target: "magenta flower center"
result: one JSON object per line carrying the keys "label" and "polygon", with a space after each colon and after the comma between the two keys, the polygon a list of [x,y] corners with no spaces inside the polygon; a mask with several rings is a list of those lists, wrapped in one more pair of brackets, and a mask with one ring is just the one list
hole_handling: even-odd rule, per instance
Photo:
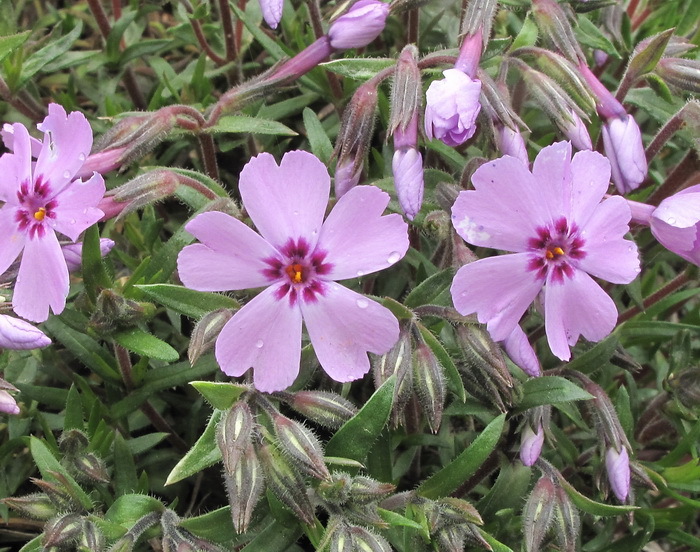
{"label": "magenta flower center", "polygon": [[15,215],[15,220],[18,224],[19,230],[28,232],[30,238],[39,237],[43,237],[45,233],[45,219],[54,219],[56,216],[55,209],[58,203],[49,197],[50,193],[50,189],[48,183],[43,181],[43,179],[40,175],[36,180],[31,188],[28,180],[22,183],[17,193],[20,205]]}
{"label": "magenta flower center", "polygon": [[586,254],[583,248],[585,242],[580,235],[579,230],[576,224],[569,225],[565,217],[561,217],[552,225],[537,227],[537,237],[528,239],[529,250],[534,254],[528,265],[529,270],[537,272],[537,278],[546,279],[548,274],[552,274],[551,282],[563,282],[565,277],[573,278],[576,261],[584,258]]}
{"label": "magenta flower center", "polygon": [[305,301],[315,301],[317,293],[323,294],[324,287],[323,280],[317,277],[327,275],[333,266],[329,263],[324,262],[327,252],[320,250],[310,251],[310,247],[305,239],[301,238],[295,241],[291,238],[281,249],[282,258],[277,257],[265,259],[264,262],[270,266],[262,272],[272,281],[283,284],[276,290],[276,295],[279,300],[288,295],[291,304],[295,304],[300,292]]}

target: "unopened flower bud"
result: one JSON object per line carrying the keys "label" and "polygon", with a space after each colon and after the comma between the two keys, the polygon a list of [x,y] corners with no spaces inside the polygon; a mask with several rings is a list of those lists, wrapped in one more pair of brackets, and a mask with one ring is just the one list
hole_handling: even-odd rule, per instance
{"label": "unopened flower bud", "polygon": [[217,338],[224,326],[232,317],[235,312],[230,309],[218,309],[204,315],[196,325],[192,331],[187,354],[191,365],[194,365],[203,354],[213,349]]}
{"label": "unopened flower bud", "polygon": [[388,483],[382,483],[366,476],[355,476],[352,480],[349,491],[353,502],[359,504],[366,504],[384,499],[395,490],[395,485]]}
{"label": "unopened flower bud", "polygon": [[620,502],[624,503],[629,495],[630,485],[630,468],[628,452],[623,445],[618,452],[613,445],[607,449],[605,460],[606,469],[611,489]]}
{"label": "unopened flower bud", "polygon": [[120,538],[109,548],[109,552],[132,552],[136,539],[132,533],[127,533]]}
{"label": "unopened flower bud", "polygon": [[700,241],[696,239],[700,231],[700,184],[685,189],[663,200],[656,209],[652,211],[648,221],[653,235],[662,245],[691,263],[700,266]]}
{"label": "unopened flower bud", "polygon": [[572,27],[562,5],[558,4],[555,0],[533,0],[532,4],[534,17],[538,27],[542,32],[556,47],[566,58],[575,63],[586,58],[582,53]]}
{"label": "unopened flower bud", "polygon": [[76,472],[76,474],[86,481],[92,482],[109,483],[110,479],[104,465],[103,461],[93,453],[86,453],[84,455],[74,458],[71,463]]}
{"label": "unopened flower bud", "polygon": [[128,327],[151,317],[155,314],[155,308],[152,304],[144,302],[140,302],[125,298],[111,289],[105,289],[100,292],[97,298],[95,310],[90,320],[89,325],[97,331],[103,333],[108,333],[122,327]]}
{"label": "unopened flower bud", "polygon": [[446,382],[443,368],[434,353],[423,341],[417,345],[414,350],[413,375],[414,388],[418,396],[419,403],[426,417],[428,423],[433,433],[437,433],[440,427],[446,394]]}
{"label": "unopened flower bud", "polygon": [[620,422],[615,409],[610,399],[603,389],[588,378],[584,376],[584,387],[587,392],[594,396],[594,400],[587,402],[592,414],[596,418],[597,422],[596,427],[600,435],[601,441],[605,443],[605,446],[611,446],[616,449],[623,449],[625,446],[630,447],[629,442]]}
{"label": "unopened flower bud", "polygon": [[249,444],[231,470],[225,470],[224,479],[231,511],[232,520],[234,528],[238,534],[244,533],[248,527],[255,507],[264,489],[264,478],[261,465],[255,453],[253,445]]}
{"label": "unopened flower bud", "polygon": [[15,400],[8,392],[4,390],[0,390],[0,413],[10,414],[14,415],[19,414],[20,410]]}
{"label": "unopened flower bud", "polygon": [[474,506],[465,500],[453,497],[441,498],[437,503],[443,516],[451,522],[461,524],[470,523],[482,525],[483,521],[480,515]]}
{"label": "unopened flower bud", "polygon": [[436,536],[439,551],[450,552],[462,552],[465,548],[465,532],[462,527],[454,525],[449,525],[438,530]]}
{"label": "unopened flower bud", "polygon": [[277,413],[273,419],[274,428],[280,447],[288,456],[296,461],[301,469],[310,475],[319,479],[330,479],[330,473],[325,465],[323,452],[320,442],[313,432],[301,424]]}
{"label": "unopened flower bud", "polygon": [[107,173],[120,167],[127,155],[127,148],[123,146],[93,153],[89,155],[76,175],[79,178],[88,178],[92,176],[94,172],[101,174]]}
{"label": "unopened flower bud", "polygon": [[57,514],[58,510],[56,506],[49,496],[43,493],[37,493],[19,497],[11,497],[2,499],[1,502],[24,516],[39,520],[48,520]]}
{"label": "unopened flower bud", "polygon": [[533,431],[529,423],[526,423],[521,436],[520,455],[521,462],[526,466],[532,466],[537,460],[539,458],[544,441],[544,431],[541,425],[538,426],[536,431]]}
{"label": "unopened flower bud", "polygon": [[388,542],[381,536],[371,532],[359,526],[354,526],[350,528],[350,532],[353,543],[353,549],[364,552],[392,552],[392,549]]}
{"label": "unopened flower bud", "polygon": [[284,0],[260,0],[260,6],[264,20],[272,29],[276,29],[282,17]]}
{"label": "unopened flower bud", "polygon": [[587,128],[576,111],[570,108],[569,111],[569,117],[570,119],[568,123],[564,121],[560,126],[560,128],[564,134],[571,142],[574,147],[580,150],[592,150],[592,142]]}
{"label": "unopened flower bud", "polygon": [[668,84],[677,89],[695,94],[700,93],[700,61],[691,59],[677,58],[663,58],[658,63],[655,70],[658,75]]}
{"label": "unopened flower bud", "polygon": [[576,552],[577,548],[577,543],[580,530],[580,519],[578,511],[571,501],[565,490],[557,485],[556,490],[555,519],[553,526],[560,549],[564,552]]}
{"label": "unopened flower bud", "polygon": [[329,552],[353,552],[354,548],[349,526],[345,523],[336,523],[332,530],[332,534],[329,548]]}
{"label": "unopened flower bud", "polygon": [[513,381],[501,351],[491,337],[487,330],[480,326],[474,325],[459,325],[456,332],[458,340],[469,366],[480,370],[504,392],[510,394],[513,385]]}
{"label": "unopened flower bud", "polygon": [[225,415],[217,429],[217,442],[222,455],[223,462],[225,469],[228,473],[233,473],[241,457],[246,450],[252,443],[252,433],[254,425],[254,421],[252,413],[248,404],[242,401],[237,401]]}
{"label": "unopened flower bud", "polygon": [[[417,125],[417,114],[421,104],[421,75],[417,63],[418,49],[410,43],[402,51],[398,59],[394,75],[391,96],[391,107],[389,127],[389,132],[393,133],[399,128],[405,135],[415,119]],[[411,134],[412,141],[404,143],[399,139],[400,145],[395,144],[395,149],[404,145],[416,145],[416,137]]]}
{"label": "unopened flower bud", "polygon": [[536,354],[526,335],[519,324],[514,327],[510,335],[502,343],[504,349],[511,361],[523,370],[527,374],[533,377],[537,377],[542,374],[540,364]]}
{"label": "unopened flower bud", "polygon": [[82,547],[84,550],[88,550],[91,552],[100,552],[104,550],[106,543],[105,536],[96,524],[86,519],[82,520],[82,529],[78,543],[78,547]]}
{"label": "unopened flower bud", "polygon": [[603,126],[602,131],[604,148],[611,165],[612,180],[620,194],[626,194],[638,188],[647,175],[648,168],[640,129],[632,115],[626,115],[622,118],[614,118],[607,120]]}
{"label": "unopened flower bud", "polygon": [[120,218],[147,205],[155,203],[174,194],[179,184],[178,174],[166,169],[157,169],[138,176],[114,190],[114,193],[102,199],[98,207],[106,213],[102,220],[107,220],[114,217]]}
{"label": "unopened flower bud", "polygon": [[331,47],[338,50],[344,50],[354,48],[361,48],[367,46],[379,36],[385,27],[386,19],[389,13],[389,4],[376,0],[359,0],[352,5],[349,10],[335,20],[331,25],[328,32]]}
{"label": "unopened flower bud", "polygon": [[554,509],[556,501],[556,493],[555,486],[549,478],[545,476],[538,480],[526,502],[523,512],[523,528],[527,552],[536,552],[540,550],[540,546],[553,520]]}
{"label": "unopened flower bud", "polygon": [[[398,146],[403,140],[401,129],[395,129],[394,139],[395,152],[392,161],[392,172],[394,176],[394,183],[400,205],[409,220],[413,220],[420,210],[423,199],[424,185],[423,162],[421,153],[417,149],[415,141],[412,145]],[[411,124],[411,134],[415,137],[417,133],[417,114]]]}
{"label": "unopened flower bud", "polygon": [[385,354],[374,358],[372,363],[375,387],[378,388],[393,375],[397,376],[394,388],[393,405],[394,411],[399,411],[405,406],[410,397],[412,390],[412,353],[410,331],[410,323],[400,322],[399,338],[395,345]]}
{"label": "unopened flower bud", "polygon": [[377,103],[377,89],[375,84],[365,83],[357,89],[345,111],[335,148],[335,153],[338,157],[335,179],[335,186],[336,198],[339,198],[358,183],[361,175],[362,167],[373,133]]}
{"label": "unopened flower bud", "polygon": [[306,417],[323,426],[333,429],[337,429],[357,413],[356,407],[346,399],[335,393],[320,391],[302,391],[294,393],[286,402],[295,410]]}
{"label": "unopened flower bud", "polygon": [[33,478],[29,480],[42,491],[51,501],[57,509],[59,511],[66,511],[74,509],[76,502],[63,484],[59,482],[55,483]]}
{"label": "unopened flower bud", "polygon": [[675,29],[668,29],[637,44],[631,56],[623,79],[628,82],[633,83],[645,74],[653,71],[666,49]]}
{"label": "unopened flower bud", "polygon": [[[79,243],[63,245],[62,250],[69,272],[72,272],[80,270],[82,266],[82,242]],[[113,240],[104,238],[100,238],[100,254],[103,257],[109,253],[115,244]]]}
{"label": "unopened flower bud", "polygon": [[497,123],[496,125],[496,136],[497,148],[502,154],[517,158],[522,161],[525,165],[529,166],[529,160],[526,147],[525,142],[519,130]]}
{"label": "unopened flower bud", "polygon": [[317,492],[325,501],[338,506],[343,505],[350,499],[350,489],[352,482],[351,478],[346,472],[334,472],[329,480],[321,481],[318,485]]}
{"label": "unopened flower bud", "polygon": [[82,453],[89,445],[89,440],[83,431],[76,429],[70,429],[62,433],[58,443],[61,451],[64,455],[71,456]]}
{"label": "unopened flower bud", "polygon": [[263,443],[257,450],[259,459],[264,471],[267,486],[279,500],[294,512],[300,520],[310,526],[315,522],[314,509],[307,494],[305,484],[300,474],[275,447],[267,443]]}
{"label": "unopened flower bud", "polygon": [[25,350],[39,348],[49,345],[51,341],[43,332],[27,322],[20,319],[5,315],[0,314],[0,348],[21,350]]}
{"label": "unopened flower bud", "polygon": [[57,517],[47,523],[44,528],[44,536],[42,542],[43,546],[47,548],[54,546],[63,546],[77,539],[81,531],[82,526],[81,521],[81,517],[77,514],[69,513]]}
{"label": "unopened flower bud", "polygon": [[[693,408],[700,403],[700,367],[693,367],[682,371],[674,372],[669,376],[668,383],[668,387],[678,401],[687,408]],[[700,257],[696,264],[700,264]]]}

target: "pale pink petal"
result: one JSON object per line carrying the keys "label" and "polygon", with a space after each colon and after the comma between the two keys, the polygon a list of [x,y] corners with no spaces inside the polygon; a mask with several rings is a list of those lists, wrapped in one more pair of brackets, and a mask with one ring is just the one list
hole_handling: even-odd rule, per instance
{"label": "pale pink petal", "polygon": [[399,214],[382,215],[390,199],[388,194],[373,186],[360,186],[352,189],[339,200],[323,225],[316,250],[328,253],[323,262],[331,264],[331,271],[323,276],[329,279],[339,280],[361,276],[389,267],[402,259],[409,247],[407,225]]}
{"label": "pale pink petal", "polygon": [[283,7],[283,0],[260,0],[260,5],[264,20],[272,29],[276,29],[282,17]]}
{"label": "pale pink petal", "polygon": [[526,466],[532,466],[537,460],[539,458],[544,441],[545,434],[541,424],[535,433],[529,423],[527,423],[521,436],[520,457],[522,463]]}
{"label": "pale pink petal", "polygon": [[48,229],[42,238],[27,239],[13,294],[13,310],[20,316],[34,322],[43,322],[48,318],[50,307],[54,314],[60,314],[65,306],[66,297],[69,291],[69,277],[65,259],[55,234],[52,230]]}
{"label": "pale pink petal", "polygon": [[[0,134],[5,145],[11,152],[15,152],[15,132],[14,125],[6,123],[0,131]],[[43,146],[42,142],[31,136],[29,137],[30,143],[30,150],[32,158],[37,158]]]}
{"label": "pale pink petal", "polygon": [[631,477],[628,452],[624,446],[618,453],[613,446],[607,450],[605,461],[607,473],[611,488],[613,492],[620,502],[625,502],[629,493]]}
{"label": "pale pink petal", "polygon": [[517,325],[520,319],[543,285],[542,280],[536,278],[536,273],[528,269],[529,254],[522,253],[481,259],[460,268],[455,277],[451,289],[454,306],[463,315],[477,313],[478,322],[487,323],[487,328],[494,340],[503,341],[509,337]]}
{"label": "pale pink petal", "polygon": [[528,250],[528,239],[537,235],[536,228],[549,222],[552,218],[542,200],[541,192],[527,167],[519,160],[513,157],[507,156],[486,163],[477,169],[471,179],[476,190],[461,192],[452,209],[452,222],[459,235],[470,244],[509,251],[520,252]]}
{"label": "pale pink petal", "polygon": [[19,203],[17,193],[22,183],[32,184],[31,146],[30,137],[26,128],[23,124],[16,123],[12,125],[4,125],[3,138],[10,134],[12,138],[13,152],[4,154],[0,157],[0,200],[15,205]]}
{"label": "pale pink petal", "polygon": [[336,283],[324,283],[323,292],[310,301],[302,300],[300,304],[306,327],[317,357],[324,371],[335,381],[346,382],[358,379],[368,372],[370,366],[367,352],[382,354],[388,351],[396,342],[399,336],[398,322],[393,314],[383,306]]}
{"label": "pale pink petal", "polygon": [[545,288],[545,326],[548,343],[554,355],[563,360],[570,360],[569,346],[573,346],[581,335],[589,341],[597,342],[610,334],[616,325],[618,313],[614,302],[596,282],[584,271],[576,270],[571,278],[565,277],[563,283],[552,282],[551,274]]}
{"label": "pale pink petal", "polygon": [[504,349],[511,360],[515,364],[529,375],[534,377],[541,376],[541,371],[540,364],[536,354],[526,335],[518,323],[511,333],[502,343]]}
{"label": "pale pink petal", "polygon": [[92,145],[92,131],[90,125],[84,115],[78,111],[67,114],[62,106],[51,103],[49,107],[49,114],[37,127],[45,134],[42,149],[37,160],[34,173],[37,180],[42,175],[50,184],[53,194],[60,192],[75,176],[78,172],[90,153]]}
{"label": "pale pink petal", "polygon": [[301,349],[301,313],[298,306],[291,306],[287,297],[280,299],[276,298],[277,286],[271,286],[262,292],[237,312],[224,327],[219,336],[216,343],[215,355],[221,369],[228,375],[237,377],[242,375],[252,366],[255,386],[258,390],[265,392],[282,391],[293,383],[299,372]]}
{"label": "pale pink petal", "polygon": [[323,163],[310,153],[303,151],[286,152],[279,167],[270,153],[263,153],[252,159],[246,164],[241,173],[239,186],[244,206],[261,235],[272,245],[280,249],[291,239],[296,241],[300,238],[304,238],[312,251],[316,243],[327,205],[330,191],[330,179],[327,169]]}
{"label": "pale pink petal", "polygon": [[571,217],[580,227],[584,227],[595,208],[602,200],[610,185],[610,163],[605,157],[595,151],[580,151],[573,156],[571,164],[572,182],[569,200],[569,210]]}
{"label": "pale pink petal", "polygon": [[19,414],[20,410],[16,403],[15,399],[8,393],[4,390],[0,390],[0,413],[12,414],[14,415]]}
{"label": "pale pink petal", "polygon": [[570,217],[568,197],[572,178],[571,169],[571,142],[562,141],[543,148],[536,157],[533,166],[533,176],[537,184],[540,195],[539,201],[546,205],[548,210],[553,216],[553,221],[561,216]]}
{"label": "pale pink petal", "polygon": [[652,217],[651,222],[651,230],[656,239],[666,248],[692,263],[700,266],[700,233],[697,226],[682,228],[677,227]]}
{"label": "pale pink petal", "polygon": [[[63,245],[62,250],[69,272],[80,270],[82,265],[82,250],[83,244],[81,242],[73,244]],[[103,257],[109,253],[116,243],[112,239],[102,238],[100,240],[100,254]]]}
{"label": "pale pink petal", "polygon": [[105,213],[96,207],[105,194],[105,186],[102,175],[94,172],[92,177],[84,182],[77,180],[72,183],[55,197],[58,206],[54,209],[55,219],[45,219],[55,230],[75,241],[83,231],[94,224],[102,218]]}
{"label": "pale pink petal", "polygon": [[221,291],[253,288],[269,285],[273,278],[265,275],[264,271],[271,268],[263,259],[276,259],[280,255],[263,238],[239,220],[224,213],[212,211],[200,214],[186,225],[185,229],[202,242],[185,247],[178,256],[178,269],[181,280],[188,287],[202,291]]}
{"label": "pale pink petal", "polygon": [[22,232],[18,232],[17,224],[15,220],[15,216],[17,208],[9,204],[5,204],[0,210],[0,236],[3,236],[0,240],[0,274],[3,274],[17,258],[25,244],[26,234]]}
{"label": "pale pink petal", "polygon": [[49,345],[51,341],[42,331],[27,322],[10,316],[0,315],[0,348],[8,349],[23,350],[39,348]]}
{"label": "pale pink petal", "polygon": [[678,193],[663,200],[656,209],[653,214],[654,218],[676,227],[681,228],[685,228],[694,226],[700,223],[700,184],[686,189]]}
{"label": "pale pink petal", "polygon": [[618,284],[626,284],[632,281],[640,272],[640,264],[637,247],[635,243],[624,238],[631,216],[631,211],[626,201],[620,195],[606,200],[595,209],[582,231],[581,235],[585,242],[582,248],[586,256],[578,262],[578,268],[596,277]]}

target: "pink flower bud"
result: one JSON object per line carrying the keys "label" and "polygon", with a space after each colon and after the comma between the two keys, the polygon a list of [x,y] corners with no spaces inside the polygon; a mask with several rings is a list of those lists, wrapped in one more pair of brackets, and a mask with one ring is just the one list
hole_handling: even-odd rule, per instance
{"label": "pink flower bud", "polygon": [[520,325],[516,325],[514,329],[508,337],[508,338],[501,343],[505,351],[511,360],[515,364],[532,377],[537,377],[541,375],[541,370],[539,361],[535,352],[526,335]]}
{"label": "pink flower bud", "polygon": [[648,168],[640,129],[632,115],[627,115],[623,118],[614,117],[606,121],[602,129],[604,148],[611,165],[612,179],[619,193],[625,194],[639,187],[646,177]]}
{"label": "pink flower bud", "polygon": [[[82,262],[82,242],[79,243],[63,245],[62,250],[69,272],[72,272],[80,269]],[[100,241],[100,251],[102,258],[109,253],[115,244],[114,240],[103,238]]]}
{"label": "pink flower bud", "polygon": [[569,114],[571,121],[569,124],[561,125],[561,129],[564,134],[571,142],[573,146],[579,150],[592,150],[592,142],[588,131],[585,125],[577,113],[573,109],[569,109]]}
{"label": "pink flower bud", "polygon": [[276,29],[282,17],[283,7],[283,0],[260,0],[260,5],[263,17],[265,21],[272,29]]}
{"label": "pink flower bud", "polygon": [[521,462],[526,466],[532,466],[537,460],[539,458],[544,441],[544,431],[541,425],[539,425],[536,432],[532,429],[529,423],[526,423],[524,430],[521,437],[520,456]]}
{"label": "pink flower bud", "polygon": [[394,181],[399,202],[403,211],[409,220],[413,220],[420,210],[422,204],[424,187],[422,154],[415,148],[406,147],[395,151],[392,162],[392,169],[394,176]]}
{"label": "pink flower bud", "polygon": [[27,322],[16,318],[5,315],[0,315],[0,348],[23,350],[39,348],[49,345],[51,341],[43,332]]}
{"label": "pink flower bud", "polygon": [[334,21],[330,27],[328,34],[332,48],[340,50],[365,47],[378,37],[384,28],[389,11],[389,4],[376,0],[359,0],[344,14]]}
{"label": "pink flower bud", "polygon": [[6,391],[0,390],[0,413],[11,414],[15,415],[19,414],[20,410],[14,398],[8,393]]}
{"label": "pink flower bud", "polygon": [[520,159],[526,166],[530,165],[525,143],[519,130],[514,130],[507,126],[496,123],[496,131],[497,146],[499,150],[503,155],[508,155]]}
{"label": "pink flower bud", "polygon": [[606,453],[605,463],[609,481],[613,492],[620,502],[625,502],[628,496],[630,487],[630,469],[628,453],[624,445],[619,452],[613,447],[609,448]]}
{"label": "pink flower bud", "polygon": [[475,122],[481,108],[479,101],[481,90],[481,82],[471,78],[458,69],[449,69],[442,72],[445,78],[432,82],[426,93],[425,128],[426,135],[430,140],[434,137],[439,139],[449,146],[458,146],[473,136],[476,130]]}
{"label": "pink flower bud", "polygon": [[347,162],[339,163],[336,169],[334,183],[335,194],[338,199],[358,184],[362,174],[363,163],[359,162],[359,168],[355,169],[355,163],[349,160]]}
{"label": "pink flower bud", "polygon": [[690,262],[700,266],[700,184],[682,190],[678,193],[663,200],[651,215],[650,224],[652,233],[663,246]]}
{"label": "pink flower bud", "polygon": [[76,175],[76,177],[83,178],[90,178],[94,172],[104,174],[120,167],[127,152],[127,147],[120,147],[102,151],[89,155]]}

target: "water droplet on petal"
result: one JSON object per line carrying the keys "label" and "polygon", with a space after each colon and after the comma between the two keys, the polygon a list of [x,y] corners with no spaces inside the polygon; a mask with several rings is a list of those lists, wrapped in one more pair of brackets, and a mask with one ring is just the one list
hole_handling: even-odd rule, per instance
{"label": "water droplet on petal", "polygon": [[76,224],[76,220],[75,219],[71,219],[70,223],[72,224]]}
{"label": "water droplet on petal", "polygon": [[388,256],[387,261],[389,264],[393,264],[399,261],[401,257],[401,253],[394,251]]}
{"label": "water droplet on petal", "polygon": [[255,344],[258,349],[262,348],[264,344],[262,340],[257,340]]}
{"label": "water droplet on petal", "polygon": [[299,211],[298,210],[294,210],[296,211],[293,211],[293,215],[297,216],[299,215]]}
{"label": "water droplet on petal", "polygon": [[358,270],[357,272],[357,276],[360,277],[364,276],[365,274],[366,273],[362,270]]}
{"label": "water droplet on petal", "polygon": [[675,223],[677,222],[676,219],[673,217],[669,217],[666,222],[671,225],[677,224]]}
{"label": "water droplet on petal", "polygon": [[63,177],[67,179],[71,177],[71,175],[70,171],[66,170],[63,174]]}
{"label": "water droplet on petal", "polygon": [[358,299],[356,302],[357,306],[362,309],[366,309],[367,308],[369,304],[367,300],[363,299]]}
{"label": "water droplet on petal", "polygon": [[79,160],[81,161],[85,161],[86,159],[86,155],[84,153],[80,153],[78,157]]}

